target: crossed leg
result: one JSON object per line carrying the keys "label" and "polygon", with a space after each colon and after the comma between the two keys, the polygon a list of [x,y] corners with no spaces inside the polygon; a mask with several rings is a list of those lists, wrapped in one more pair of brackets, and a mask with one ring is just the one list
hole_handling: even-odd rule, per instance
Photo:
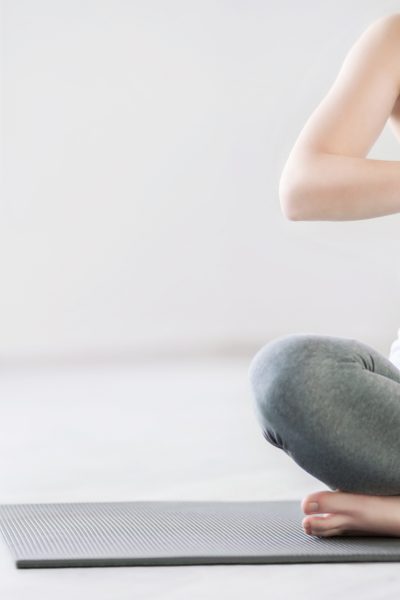
{"label": "crossed leg", "polygon": [[302,510],[306,515],[302,523],[306,532],[320,536],[345,535],[389,535],[400,536],[400,370],[385,357],[369,345],[354,339],[314,334],[293,334],[274,339],[261,348],[250,363],[249,372],[255,411],[265,439],[276,447],[284,451],[302,468],[325,483],[332,491],[321,491],[310,494],[302,500]]}

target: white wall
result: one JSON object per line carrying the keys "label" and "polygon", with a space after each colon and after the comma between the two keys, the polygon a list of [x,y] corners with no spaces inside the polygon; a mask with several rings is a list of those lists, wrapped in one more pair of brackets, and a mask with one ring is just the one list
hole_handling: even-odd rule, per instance
{"label": "white wall", "polygon": [[[198,0],[3,0],[2,89],[2,149],[4,161],[0,227],[0,353],[3,358],[36,356],[114,354],[209,349],[251,352],[272,337],[290,332],[307,331],[361,338],[386,353],[400,323],[399,215],[363,221],[337,222],[288,222],[281,214],[277,190],[281,168],[304,122],[333,81],[349,47],[373,19],[398,10],[398,3],[378,0],[332,1]],[[378,158],[400,159],[399,143],[387,126],[369,156]]]}

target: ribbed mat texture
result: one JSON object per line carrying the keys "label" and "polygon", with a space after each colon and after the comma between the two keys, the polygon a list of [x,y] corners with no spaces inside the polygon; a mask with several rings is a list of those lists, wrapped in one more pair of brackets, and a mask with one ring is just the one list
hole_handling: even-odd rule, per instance
{"label": "ribbed mat texture", "polygon": [[300,525],[305,513],[301,511],[300,500],[277,501],[147,501],[20,504],[0,504],[0,531],[13,556],[17,568],[159,565],[336,562],[359,561],[400,561],[400,538],[371,536],[318,538],[306,535]]}

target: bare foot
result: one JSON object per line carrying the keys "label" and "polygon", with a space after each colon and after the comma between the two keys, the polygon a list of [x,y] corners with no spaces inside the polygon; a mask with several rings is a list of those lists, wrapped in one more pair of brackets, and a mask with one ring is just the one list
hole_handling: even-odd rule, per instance
{"label": "bare foot", "polygon": [[[301,502],[301,509],[307,515],[302,521],[302,525],[306,534],[325,537],[351,535],[356,536],[391,536],[400,537],[400,496],[382,496],[368,495],[337,491],[324,491],[308,494]],[[309,506],[313,502],[318,503],[317,507]]]}

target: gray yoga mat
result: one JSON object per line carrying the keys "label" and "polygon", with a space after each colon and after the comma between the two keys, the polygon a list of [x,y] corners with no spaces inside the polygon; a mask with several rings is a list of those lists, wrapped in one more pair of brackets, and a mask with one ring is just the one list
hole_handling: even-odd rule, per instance
{"label": "gray yoga mat", "polygon": [[17,568],[162,565],[337,562],[359,561],[400,561],[400,538],[372,536],[344,536],[327,538],[308,536],[301,527],[301,520],[305,516],[300,507],[300,500],[277,501],[152,501],[10,504],[0,504],[0,531],[12,554]]}

